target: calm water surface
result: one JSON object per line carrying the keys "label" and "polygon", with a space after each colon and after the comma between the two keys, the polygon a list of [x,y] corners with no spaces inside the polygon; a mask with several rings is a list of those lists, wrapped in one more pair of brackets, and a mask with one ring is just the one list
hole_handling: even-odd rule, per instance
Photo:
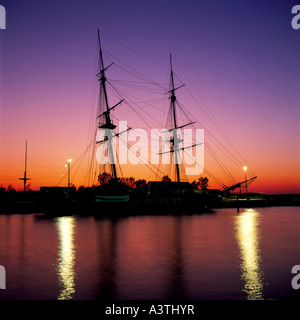
{"label": "calm water surface", "polygon": [[0,215],[0,264],[6,268],[6,290],[0,290],[0,299],[128,299],[186,299],[190,300],[207,299],[300,299],[300,290],[294,290],[291,285],[292,277],[291,270],[294,265],[300,265],[300,207],[279,207],[275,208],[242,209],[239,213],[234,209],[221,209],[212,214],[181,216],[146,216],[109,219],[90,217],[47,217],[39,214],[25,215]]}

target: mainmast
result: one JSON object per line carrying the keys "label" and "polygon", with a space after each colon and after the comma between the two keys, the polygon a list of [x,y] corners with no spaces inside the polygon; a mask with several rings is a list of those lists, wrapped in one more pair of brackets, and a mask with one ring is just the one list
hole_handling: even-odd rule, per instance
{"label": "mainmast", "polygon": [[181,140],[179,141],[177,134],[177,129],[176,108],[176,104],[175,106],[176,99],[174,83],[173,69],[172,66],[172,56],[170,53],[170,57],[171,77],[171,87],[172,85],[171,92],[171,98],[170,96],[171,103],[171,107],[173,115],[173,123],[174,127],[173,132],[173,136],[170,141],[171,143],[171,152],[174,152],[175,168],[176,172],[175,170],[177,181],[178,182],[180,182],[180,174],[178,160],[178,143],[182,141]]}
{"label": "mainmast", "polygon": [[26,183],[29,179],[30,181],[30,178],[27,178],[27,141],[26,139],[25,150],[25,167],[24,176],[23,178],[19,178],[19,180],[23,180],[24,182],[24,193],[26,190]]}
{"label": "mainmast", "polygon": [[110,109],[109,106],[106,87],[106,79],[105,72],[111,65],[104,67],[103,57],[102,52],[99,28],[98,31],[98,37],[100,52],[100,72],[96,75],[99,76],[100,85],[100,89],[103,92],[105,101],[105,108],[106,110],[100,115],[97,117],[99,118],[103,115],[105,120],[103,125],[99,122],[98,128],[105,129],[110,129],[105,131],[107,131],[107,138],[109,158],[111,169],[112,178],[117,180],[117,177],[115,161],[113,150],[112,141],[112,130],[116,128],[116,127],[112,122],[110,116],[110,111],[118,105],[119,103]]}
{"label": "mainmast", "polygon": [[181,182],[180,169],[179,164],[182,163],[182,159],[180,159],[180,156],[179,151],[181,151],[185,149],[194,147],[198,144],[194,144],[190,146],[181,147],[180,144],[182,141],[180,137],[180,135],[178,135],[178,129],[181,129],[194,123],[196,122],[191,122],[178,126],[177,120],[176,107],[176,103],[177,99],[175,93],[176,90],[184,86],[184,85],[178,86],[180,87],[175,88],[174,83],[174,79],[172,63],[172,55],[170,54],[171,79],[171,90],[167,92],[171,94],[170,96],[171,104],[171,106],[170,104],[172,119],[173,117],[173,121],[172,126],[174,127],[170,129],[169,132],[172,132],[172,136],[170,139],[170,151],[162,152],[158,154],[169,153],[174,153],[175,170],[175,174],[177,182]]}

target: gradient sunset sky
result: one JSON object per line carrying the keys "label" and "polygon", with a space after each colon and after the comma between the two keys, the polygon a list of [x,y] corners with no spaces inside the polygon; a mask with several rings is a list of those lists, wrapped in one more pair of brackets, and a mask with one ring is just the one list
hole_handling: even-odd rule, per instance
{"label": "gradient sunset sky", "polygon": [[[169,53],[173,54],[176,85],[186,84],[177,94],[178,99],[203,126],[221,140],[220,134],[206,116],[215,119],[245,162],[240,165],[228,163],[228,169],[238,182],[244,178],[243,164],[249,166],[249,172],[259,176],[248,191],[271,193],[300,193],[300,145],[299,141],[300,103],[300,30],[294,30],[291,25],[292,7],[300,2],[289,0],[214,1],[194,0],[111,0],[107,1],[97,0],[54,0],[50,1],[30,0],[10,0],[0,2],[6,9],[6,30],[0,30],[0,92],[0,185],[7,187],[9,183],[18,190],[22,189],[22,181],[17,179],[23,175],[25,141],[28,140],[28,172],[32,189],[38,190],[40,186],[67,185],[67,172],[64,165],[68,157],[72,158],[72,182],[77,186],[83,185],[86,174],[86,164],[82,157],[89,143],[90,135],[90,125],[97,107],[98,82],[96,78],[98,53],[96,29],[100,28],[105,65],[116,62],[107,72],[107,78],[117,79],[124,76],[117,65],[119,59],[163,86],[169,81]],[[149,180],[149,172],[143,167],[126,166],[123,170],[124,175]],[[141,119],[121,108],[118,120],[127,120],[130,126],[143,127]],[[222,178],[205,152],[205,167],[223,182]],[[158,105],[148,112],[154,117],[161,118]],[[167,105],[168,101],[163,91],[153,94],[153,102],[161,95]],[[219,188],[211,179],[210,188]]]}

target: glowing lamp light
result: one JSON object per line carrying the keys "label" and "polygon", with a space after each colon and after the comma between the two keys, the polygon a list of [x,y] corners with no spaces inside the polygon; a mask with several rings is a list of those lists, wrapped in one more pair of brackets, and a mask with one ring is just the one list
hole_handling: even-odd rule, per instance
{"label": "glowing lamp light", "polygon": [[70,170],[71,160],[72,162],[71,158],[68,158],[67,162],[65,163],[65,167],[68,168],[68,189],[70,186]]}
{"label": "glowing lamp light", "polygon": [[245,172],[245,179],[246,189],[246,193],[248,193],[247,180],[246,174],[247,168],[247,166],[244,166],[243,169]]}
{"label": "glowing lamp light", "polygon": [[70,164],[72,160],[71,158],[68,158],[67,162],[65,163],[65,167],[69,167]]}

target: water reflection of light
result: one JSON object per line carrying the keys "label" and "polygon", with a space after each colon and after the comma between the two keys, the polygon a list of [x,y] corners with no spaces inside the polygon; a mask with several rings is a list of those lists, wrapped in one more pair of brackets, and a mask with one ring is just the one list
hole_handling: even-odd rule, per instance
{"label": "water reflection of light", "polygon": [[244,287],[244,291],[246,292],[248,300],[258,300],[263,299],[263,275],[260,263],[260,248],[258,232],[259,226],[259,218],[260,216],[258,212],[252,209],[247,209],[236,217],[236,235],[240,251],[241,263],[242,279],[245,283]]}
{"label": "water reflection of light", "polygon": [[60,293],[58,297],[59,300],[68,300],[72,299],[75,292],[75,255],[74,240],[75,218],[73,217],[60,217],[56,219],[60,242],[59,249],[59,261],[58,272],[59,282],[62,287]]}

